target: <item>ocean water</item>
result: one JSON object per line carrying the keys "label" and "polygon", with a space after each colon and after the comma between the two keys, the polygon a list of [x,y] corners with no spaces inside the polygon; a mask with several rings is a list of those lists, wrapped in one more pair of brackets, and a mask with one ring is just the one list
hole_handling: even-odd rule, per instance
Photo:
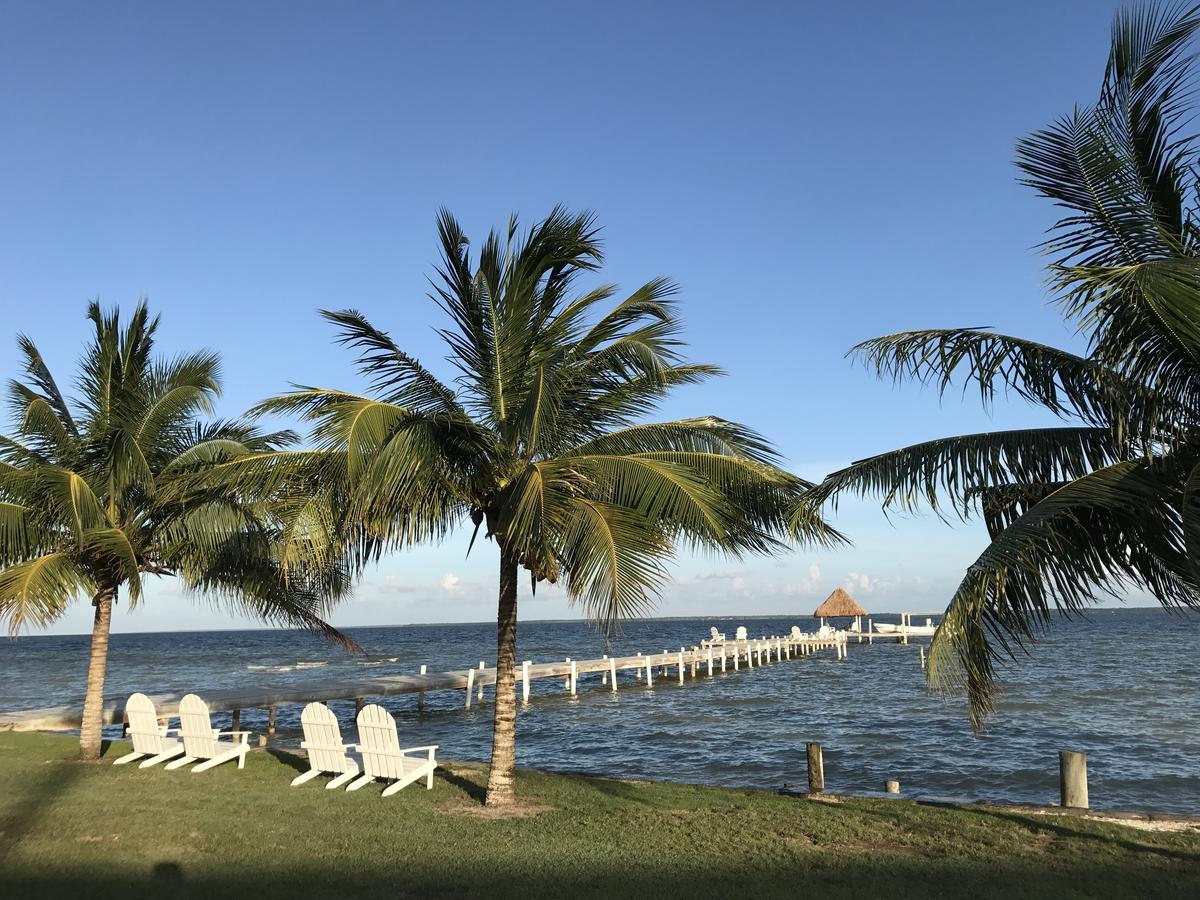
{"label": "ocean water", "polygon": [[[1092,806],[1200,814],[1200,617],[1152,609],[1094,610],[1087,620],[1060,621],[1030,654],[1004,670],[1000,707],[983,734],[972,734],[963,701],[932,696],[925,687],[917,645],[851,643],[843,662],[828,653],[685,682],[657,678],[652,690],[623,672],[617,694],[601,686],[599,674],[580,677],[578,697],[566,696],[556,678],[532,682],[533,701],[518,714],[518,757],[520,766],[626,777],[769,788],[805,781],[805,742],[823,742],[828,791],[880,791],[884,780],[897,778],[909,797],[1046,803],[1058,800],[1057,751],[1067,749],[1087,751]],[[351,629],[369,656],[352,657],[305,632],[270,630],[113,635],[106,692],[115,698],[137,690],[186,692],[315,679],[414,673],[425,663],[431,673],[494,661],[494,624],[460,624]],[[697,643],[713,624],[728,634],[744,623],[753,637],[815,627],[811,618],[665,619],[628,622],[611,647],[585,622],[521,622],[517,657],[537,662],[650,652]],[[83,695],[88,637],[26,637],[0,639],[0,711],[80,702]],[[403,745],[437,743],[444,758],[487,760],[493,707],[490,687],[483,703],[464,711],[462,691],[429,693],[421,712],[413,695],[381,700],[397,717]],[[280,742],[299,743],[299,706],[278,709]],[[352,739],[353,702],[334,702],[348,739]],[[245,710],[243,728],[265,729],[265,711]]]}

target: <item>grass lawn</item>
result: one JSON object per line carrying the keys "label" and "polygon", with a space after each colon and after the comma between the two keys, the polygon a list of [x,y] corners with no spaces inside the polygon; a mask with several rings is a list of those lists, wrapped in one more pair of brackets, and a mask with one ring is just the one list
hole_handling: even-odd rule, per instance
{"label": "grass lawn", "polygon": [[57,897],[310,897],[341,896],[526,898],[533,896],[773,897],[777,896],[1168,897],[1200,897],[1200,833],[1154,833],[1076,818],[1031,815],[994,808],[935,808],[902,801],[851,800],[821,803],[759,791],[644,783],[522,772],[518,784],[522,796],[544,808],[535,815],[500,820],[477,816],[485,769],[466,763],[439,770],[432,792],[416,784],[385,800],[376,785],[352,794],[324,790],[320,779],[291,790],[287,783],[305,763],[284,753],[253,752],[241,772],[232,763],[201,774],[109,765],[125,745],[109,746],[105,763],[74,762],[75,740],[64,736],[0,733],[0,896]]}

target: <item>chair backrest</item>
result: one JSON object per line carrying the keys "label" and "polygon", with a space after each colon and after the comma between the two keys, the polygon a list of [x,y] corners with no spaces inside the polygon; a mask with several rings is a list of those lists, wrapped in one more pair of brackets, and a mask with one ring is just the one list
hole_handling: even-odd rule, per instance
{"label": "chair backrest", "polygon": [[157,755],[164,751],[164,740],[161,734],[154,704],[144,693],[134,693],[128,699],[125,705],[125,716],[128,723],[128,732],[133,744],[134,751],[139,753]]}
{"label": "chair backrest", "polygon": [[738,626],[736,633],[736,640],[743,641],[747,639],[747,630],[745,626]]}
{"label": "chair backrest", "polygon": [[720,639],[720,634],[717,627],[713,626],[710,630],[711,635],[711,639],[715,641]]}
{"label": "chair backrest", "polygon": [[373,703],[363,707],[357,717],[359,740],[359,749],[362,756],[364,773],[372,777],[397,779],[403,777],[403,760],[399,753],[400,747],[394,718],[383,708]]}
{"label": "chair backrest", "polygon": [[818,632],[818,637],[825,638],[832,636],[834,633],[834,629],[827,624],[822,624]]}
{"label": "chair backrest", "polygon": [[791,634],[792,638],[797,640],[802,639],[802,633],[797,625],[793,625],[791,628]]}
{"label": "chair backrest", "polygon": [[343,772],[347,770],[348,763],[338,722],[335,715],[324,703],[314,702],[306,705],[301,716],[305,747],[312,768],[324,772]]}
{"label": "chair backrest", "polygon": [[213,735],[210,713],[206,703],[195,694],[187,694],[181,700],[179,706],[180,732],[183,740],[186,756],[202,759],[210,759],[218,755],[217,740]]}

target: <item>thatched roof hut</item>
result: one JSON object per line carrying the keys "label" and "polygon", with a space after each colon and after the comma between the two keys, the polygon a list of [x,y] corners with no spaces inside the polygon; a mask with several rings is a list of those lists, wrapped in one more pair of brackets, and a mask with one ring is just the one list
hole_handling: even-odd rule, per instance
{"label": "thatched roof hut", "polygon": [[829,596],[816,610],[813,614],[814,618],[822,619],[826,618],[855,617],[868,615],[867,611],[860,606],[843,588],[837,588]]}

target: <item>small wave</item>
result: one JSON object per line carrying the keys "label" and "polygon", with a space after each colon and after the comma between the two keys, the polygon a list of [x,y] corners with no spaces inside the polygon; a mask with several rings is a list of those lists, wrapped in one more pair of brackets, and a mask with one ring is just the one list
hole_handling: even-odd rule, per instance
{"label": "small wave", "polygon": [[302,661],[288,665],[248,665],[246,669],[256,671],[288,672],[299,670],[324,667],[330,664],[326,661]]}

